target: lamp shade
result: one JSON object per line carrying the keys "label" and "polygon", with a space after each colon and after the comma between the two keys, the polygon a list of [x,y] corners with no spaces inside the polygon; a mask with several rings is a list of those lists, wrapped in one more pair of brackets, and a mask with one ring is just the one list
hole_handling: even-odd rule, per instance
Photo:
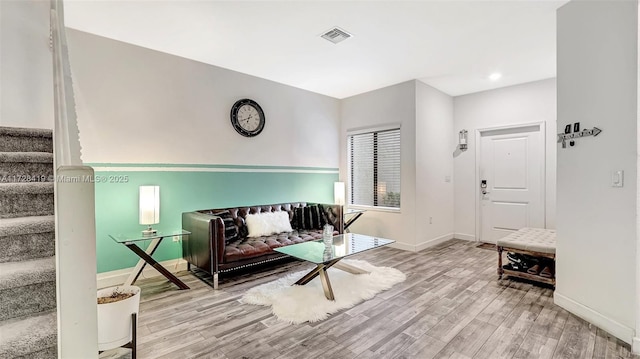
{"label": "lamp shade", "polygon": [[344,205],[345,203],[345,183],[343,182],[335,182],[334,185],[334,203],[340,205]]}
{"label": "lamp shade", "polygon": [[146,225],[157,224],[160,220],[160,207],[159,186],[139,186],[139,224]]}

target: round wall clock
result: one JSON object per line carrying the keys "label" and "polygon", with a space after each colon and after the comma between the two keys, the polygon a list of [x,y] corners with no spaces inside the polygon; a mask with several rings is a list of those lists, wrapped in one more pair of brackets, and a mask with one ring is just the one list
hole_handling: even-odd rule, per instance
{"label": "round wall clock", "polygon": [[246,137],[254,137],[261,133],[265,124],[265,116],[261,107],[254,101],[250,99],[243,99],[236,102],[231,109],[231,122],[235,130],[240,134]]}

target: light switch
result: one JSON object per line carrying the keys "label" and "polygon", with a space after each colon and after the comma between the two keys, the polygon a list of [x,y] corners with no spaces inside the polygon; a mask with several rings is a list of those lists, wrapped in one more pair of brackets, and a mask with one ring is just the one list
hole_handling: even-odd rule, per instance
{"label": "light switch", "polygon": [[611,186],[614,187],[623,187],[624,177],[624,171],[620,170],[618,171],[614,171],[612,174],[612,181]]}

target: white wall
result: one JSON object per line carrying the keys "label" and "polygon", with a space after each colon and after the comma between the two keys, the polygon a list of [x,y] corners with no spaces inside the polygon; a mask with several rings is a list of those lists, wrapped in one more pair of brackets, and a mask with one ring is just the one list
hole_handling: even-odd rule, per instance
{"label": "white wall", "polygon": [[[637,60],[638,10],[636,1],[572,1],[559,9],[557,14],[558,74],[558,132],[567,124],[580,120],[583,128],[598,127],[604,131],[598,136],[580,139],[574,148],[558,149],[557,242],[557,285],[554,297],[557,304],[601,327],[626,342],[631,342],[635,326],[636,277],[636,210],[637,110]],[[612,172],[616,170],[625,170],[624,188],[611,188]]]}
{"label": "white wall", "polygon": [[[370,210],[351,226],[351,231],[384,237],[396,240],[395,247],[416,251],[449,239],[453,238],[453,185],[452,181],[453,115],[453,98],[419,81],[409,81],[342,100],[341,179],[347,181],[347,171],[346,135],[351,130],[379,127],[390,124],[401,124],[401,209],[400,213],[378,210]],[[450,182],[444,181],[447,176],[451,178]]]}
{"label": "white wall", "polygon": [[[217,67],[70,29],[67,33],[77,100],[80,135],[83,151],[83,161],[90,163],[161,163],[302,166],[338,168],[340,119],[339,114],[339,101],[333,98]],[[256,137],[246,138],[236,133],[230,122],[230,110],[234,102],[243,98],[250,98],[258,102],[265,112],[266,124],[262,133]]]}
{"label": "white wall", "polygon": [[[352,232],[360,233],[393,239],[397,241],[396,247],[414,250],[416,245],[415,235],[416,173],[415,165],[416,157],[415,145],[416,117],[416,89],[415,80],[402,83],[341,100],[341,109],[342,129],[340,137],[341,149],[340,158],[341,180],[347,181],[347,164],[346,137],[349,130],[364,128],[370,128],[392,124],[401,124],[401,212],[388,212],[376,210],[370,210],[350,227]],[[347,187],[347,197],[350,191]]]}
{"label": "white wall", "polygon": [[453,158],[452,153],[455,148],[453,122],[453,97],[419,81],[416,81],[416,226],[416,243],[419,249],[453,238],[454,225],[453,178]]}
{"label": "white wall", "polygon": [[38,128],[52,129],[54,121],[52,56],[49,47],[49,10],[50,6],[48,1],[0,1],[0,126]]}
{"label": "white wall", "polygon": [[477,148],[475,137],[477,130],[511,125],[543,122],[546,123],[546,179],[545,183],[546,191],[545,216],[547,228],[556,228],[556,153],[557,149],[556,138],[556,83],[555,78],[461,96],[454,97],[454,136],[457,144],[457,132],[463,129],[468,130],[468,150],[459,154],[454,160],[455,234],[458,239],[476,240],[480,234],[476,232],[476,191],[478,186],[475,175],[476,169],[475,157]]}

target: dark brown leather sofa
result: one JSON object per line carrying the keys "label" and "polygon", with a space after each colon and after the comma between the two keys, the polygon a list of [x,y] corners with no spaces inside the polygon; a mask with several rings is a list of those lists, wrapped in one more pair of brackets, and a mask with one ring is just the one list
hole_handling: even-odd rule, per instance
{"label": "dark brown leather sofa", "polygon": [[[289,256],[273,251],[274,248],[322,238],[322,229],[298,229],[294,217],[294,209],[314,205],[313,203],[297,202],[268,205],[201,210],[182,213],[182,228],[192,233],[188,236],[183,237],[182,244],[183,258],[187,261],[188,269],[192,271],[192,266],[212,276],[214,289],[218,287],[218,274],[286,258]],[[250,238],[246,236],[248,232],[244,220],[247,214],[262,213],[260,212],[287,211],[293,228],[293,232],[285,232],[262,237]],[[326,204],[319,204],[327,222],[334,226],[334,234],[343,233],[343,209],[342,205]],[[224,219],[215,214],[225,213],[226,217],[231,217],[238,230],[239,235],[236,239],[229,241],[225,236],[226,229]]]}

